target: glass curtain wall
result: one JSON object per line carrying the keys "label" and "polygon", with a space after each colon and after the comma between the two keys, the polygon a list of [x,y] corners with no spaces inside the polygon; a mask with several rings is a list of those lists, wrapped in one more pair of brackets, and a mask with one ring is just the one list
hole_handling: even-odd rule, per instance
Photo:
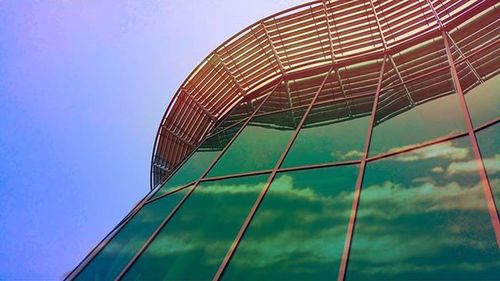
{"label": "glass curtain wall", "polygon": [[214,278],[228,280],[309,280],[342,278],[348,280],[494,280],[500,271],[498,208],[500,193],[500,157],[498,143],[500,136],[500,78],[496,71],[487,77],[479,67],[469,64],[457,54],[452,32],[446,45],[442,35],[385,58],[332,69],[328,73],[280,82],[269,95],[256,101],[243,101],[221,124],[162,185],[153,190],[151,194],[94,252],[75,279],[176,280],[206,280]]}

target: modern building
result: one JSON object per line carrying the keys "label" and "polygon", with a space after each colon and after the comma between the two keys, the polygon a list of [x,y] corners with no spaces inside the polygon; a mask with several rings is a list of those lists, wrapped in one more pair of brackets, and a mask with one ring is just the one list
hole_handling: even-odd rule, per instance
{"label": "modern building", "polygon": [[151,167],[151,191],[85,259],[67,278],[82,280],[395,280],[498,280],[500,276],[500,226],[498,209],[500,194],[500,5],[498,1],[478,0],[361,0],[357,1],[314,1],[278,13],[249,26],[214,50],[185,80],[166,111],[156,138]]}

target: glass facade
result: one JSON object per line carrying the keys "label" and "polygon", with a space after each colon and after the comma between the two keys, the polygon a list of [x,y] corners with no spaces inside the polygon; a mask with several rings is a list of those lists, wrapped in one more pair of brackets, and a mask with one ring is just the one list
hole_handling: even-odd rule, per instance
{"label": "glass facade", "polygon": [[[175,169],[89,256],[69,277],[79,280],[291,280],[497,280],[500,275],[500,229],[498,207],[500,203],[500,87],[499,62],[470,63],[468,59],[487,51],[499,54],[488,44],[473,50],[458,28],[448,32],[437,33],[394,53],[384,52],[377,58],[370,57],[311,72],[306,71],[282,78],[265,94],[240,100]],[[465,21],[464,26],[491,26],[479,17]],[[499,33],[487,32],[480,37],[497,38]],[[491,16],[491,8],[482,14]]]}

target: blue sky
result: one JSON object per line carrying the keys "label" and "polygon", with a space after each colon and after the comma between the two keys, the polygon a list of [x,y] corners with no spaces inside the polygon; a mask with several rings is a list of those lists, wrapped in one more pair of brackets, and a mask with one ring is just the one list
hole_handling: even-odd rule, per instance
{"label": "blue sky", "polygon": [[192,69],[211,51],[230,36],[252,23],[270,14],[298,4],[304,1],[232,1],[226,0],[168,1],[26,1],[8,0],[0,2],[0,279],[60,279],[78,263],[126,214],[149,190],[149,164],[155,133],[161,117],[173,94]]}

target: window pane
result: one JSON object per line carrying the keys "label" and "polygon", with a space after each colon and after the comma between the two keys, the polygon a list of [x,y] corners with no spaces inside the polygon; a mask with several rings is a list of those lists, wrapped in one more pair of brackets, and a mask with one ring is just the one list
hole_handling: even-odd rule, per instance
{"label": "window pane", "polygon": [[371,156],[390,151],[400,149],[406,146],[417,144],[428,141],[451,134],[465,131],[465,121],[460,105],[458,95],[454,92],[450,74],[448,69],[440,73],[436,73],[431,77],[427,77],[421,81],[407,83],[406,86],[401,86],[381,92],[380,100],[377,108],[376,121],[374,126],[370,149]]}
{"label": "window pane", "polygon": [[208,174],[208,176],[218,176],[230,174],[272,169],[281,155],[290,138],[303,115],[305,109],[297,109],[278,113],[254,117]]}
{"label": "window pane", "polygon": [[500,267],[500,255],[491,223],[468,137],[457,140],[441,143],[385,159],[369,163],[366,169],[346,280],[497,280]]}
{"label": "window pane", "polygon": [[494,193],[498,213],[500,206],[500,146],[499,142],[500,138],[500,125],[498,122],[497,124],[482,130],[476,134],[484,164],[486,169],[489,181]]}
{"label": "window pane", "polygon": [[370,108],[374,98],[368,98],[351,100],[349,105],[344,101],[324,104],[313,107],[284,161],[282,167],[300,166],[303,165],[360,159],[363,153],[363,147],[368,126],[369,117],[370,111],[365,111],[358,113],[354,112],[348,109],[354,109],[354,104],[367,104]]}
{"label": "window pane", "polygon": [[237,178],[211,182],[202,183],[185,202],[176,214],[160,233],[127,273],[124,278],[130,280],[210,280],[215,274],[218,268],[264,185],[269,175]]}
{"label": "window pane", "polygon": [[487,81],[483,84],[477,86],[465,95],[469,110],[474,126],[476,127],[500,117],[500,75],[496,75],[496,76]]}
{"label": "window pane", "polygon": [[444,43],[441,36],[425,41],[392,56],[387,60],[383,77],[382,87],[378,104],[370,149],[371,156],[428,141],[458,132],[465,131],[464,115],[461,109],[459,98],[455,91],[447,58]]}
{"label": "window pane", "polygon": [[120,273],[124,266],[128,263],[154,231],[185,194],[187,189],[182,190],[147,204],[132,218],[94,258],[83,270],[76,278],[80,280],[112,280]]}
{"label": "window pane", "polygon": [[204,142],[183,165],[156,193],[152,198],[155,198],[169,191],[182,186],[196,180],[198,180],[219,153],[227,144],[240,128],[242,124],[240,124],[211,137],[204,141]]}
{"label": "window pane", "polygon": [[351,207],[354,188],[358,170],[358,165],[353,165],[283,173],[277,175],[226,270],[223,276],[224,280],[336,280],[343,248]]}

